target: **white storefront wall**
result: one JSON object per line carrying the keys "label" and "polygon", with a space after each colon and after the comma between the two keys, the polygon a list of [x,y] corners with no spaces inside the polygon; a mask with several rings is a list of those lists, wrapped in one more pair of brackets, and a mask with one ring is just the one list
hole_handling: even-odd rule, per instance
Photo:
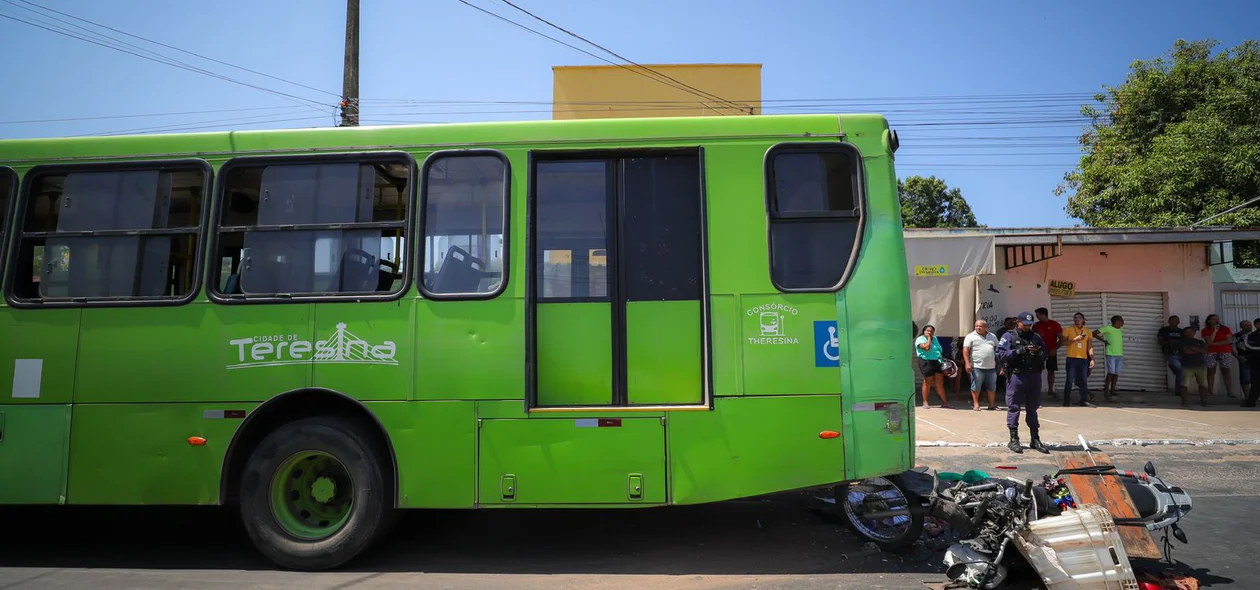
{"label": "white storefront wall", "polygon": [[[1087,327],[1098,329],[1108,321],[1098,304],[1102,294],[1113,294],[1106,310],[1108,316],[1129,309],[1133,319],[1126,328],[1125,355],[1137,357],[1132,363],[1126,361],[1125,373],[1145,371],[1145,376],[1133,374],[1131,380],[1121,376],[1120,388],[1149,389],[1159,381],[1158,376],[1149,374],[1158,365],[1151,360],[1158,354],[1155,330],[1159,327],[1151,325],[1153,295],[1162,298],[1161,316],[1177,314],[1186,326],[1196,317],[1201,322],[1216,309],[1214,293],[1204,245],[1197,243],[1078,246],[1064,246],[1061,256],[1005,271],[1006,316],[1043,307],[1052,309],[1052,318],[1066,326],[1071,324],[1074,307],[1090,308]],[[1081,305],[1075,307],[1071,301],[1059,299],[1053,302],[1048,287],[1050,281],[1071,281],[1081,296]],[[1096,351],[1098,365],[1090,381],[1091,390],[1101,384],[1103,350],[1100,344]],[[1061,350],[1056,386],[1061,391],[1066,374]],[[1164,381],[1166,389],[1172,386],[1172,374],[1165,369]],[[1147,294],[1128,297],[1124,294]]]}

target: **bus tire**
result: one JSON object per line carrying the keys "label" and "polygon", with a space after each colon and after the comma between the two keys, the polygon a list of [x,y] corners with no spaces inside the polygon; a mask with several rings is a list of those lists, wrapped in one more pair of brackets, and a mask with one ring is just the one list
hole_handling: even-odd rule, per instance
{"label": "bus tire", "polygon": [[281,567],[305,571],[319,571],[338,567],[362,553],[388,528],[393,516],[386,484],[387,478],[368,438],[350,423],[330,417],[314,417],[285,424],[267,435],[249,457],[241,474],[239,500],[242,522],[254,545],[269,559]]}

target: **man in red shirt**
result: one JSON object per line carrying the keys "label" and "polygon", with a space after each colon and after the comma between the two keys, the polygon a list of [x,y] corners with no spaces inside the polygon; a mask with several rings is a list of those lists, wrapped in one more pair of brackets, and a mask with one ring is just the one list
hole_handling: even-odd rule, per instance
{"label": "man in red shirt", "polygon": [[1057,350],[1062,344],[1060,339],[1063,329],[1059,323],[1049,318],[1048,309],[1042,307],[1035,310],[1037,319],[1032,328],[1042,339],[1046,345],[1047,357],[1045,365],[1048,385],[1047,391],[1052,398],[1057,398],[1055,386],[1055,374],[1058,368],[1057,357]]}
{"label": "man in red shirt", "polygon": [[1211,313],[1206,320],[1206,325],[1201,332],[1201,337],[1208,345],[1209,353],[1206,360],[1208,371],[1208,395],[1214,395],[1217,369],[1219,368],[1227,391],[1228,397],[1233,398],[1234,394],[1231,382],[1233,362],[1233,333],[1229,327],[1221,324],[1219,316]]}

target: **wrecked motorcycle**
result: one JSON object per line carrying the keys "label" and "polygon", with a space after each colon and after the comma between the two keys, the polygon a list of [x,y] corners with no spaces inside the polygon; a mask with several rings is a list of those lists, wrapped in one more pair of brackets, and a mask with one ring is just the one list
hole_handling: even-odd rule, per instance
{"label": "wrecked motorcycle", "polygon": [[927,516],[948,523],[960,541],[949,548],[944,559],[948,577],[974,588],[997,588],[1009,574],[1005,562],[1011,546],[1032,522],[1063,514],[1065,508],[1077,508],[1060,479],[1064,475],[1081,474],[1119,477],[1127,489],[1140,516],[1129,519],[1112,519],[1116,526],[1145,526],[1149,531],[1163,531],[1165,557],[1170,559],[1169,532],[1183,543],[1189,542],[1177,523],[1193,508],[1190,495],[1177,486],[1170,486],[1158,476],[1154,465],[1148,461],[1142,474],[1106,466],[1062,470],[1038,483],[1004,478],[985,477],[971,482],[942,480],[924,469],[852,483],[838,488],[836,502],[850,527],[861,536],[887,551],[896,552],[909,548],[919,539]]}

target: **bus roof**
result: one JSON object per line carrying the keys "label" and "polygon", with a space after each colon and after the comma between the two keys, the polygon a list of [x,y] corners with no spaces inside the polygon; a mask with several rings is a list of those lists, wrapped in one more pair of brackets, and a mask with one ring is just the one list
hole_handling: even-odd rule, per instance
{"label": "bus roof", "polygon": [[887,120],[879,114],[794,114],[710,117],[673,117],[528,121],[233,131],[111,136],[0,140],[0,164],[15,165],[72,161],[149,158],[233,156],[248,153],[331,151],[374,149],[433,149],[487,146],[558,144],[577,146],[616,143],[685,143],[709,140],[749,138],[834,138],[842,135],[871,134],[877,137],[887,128]]}

